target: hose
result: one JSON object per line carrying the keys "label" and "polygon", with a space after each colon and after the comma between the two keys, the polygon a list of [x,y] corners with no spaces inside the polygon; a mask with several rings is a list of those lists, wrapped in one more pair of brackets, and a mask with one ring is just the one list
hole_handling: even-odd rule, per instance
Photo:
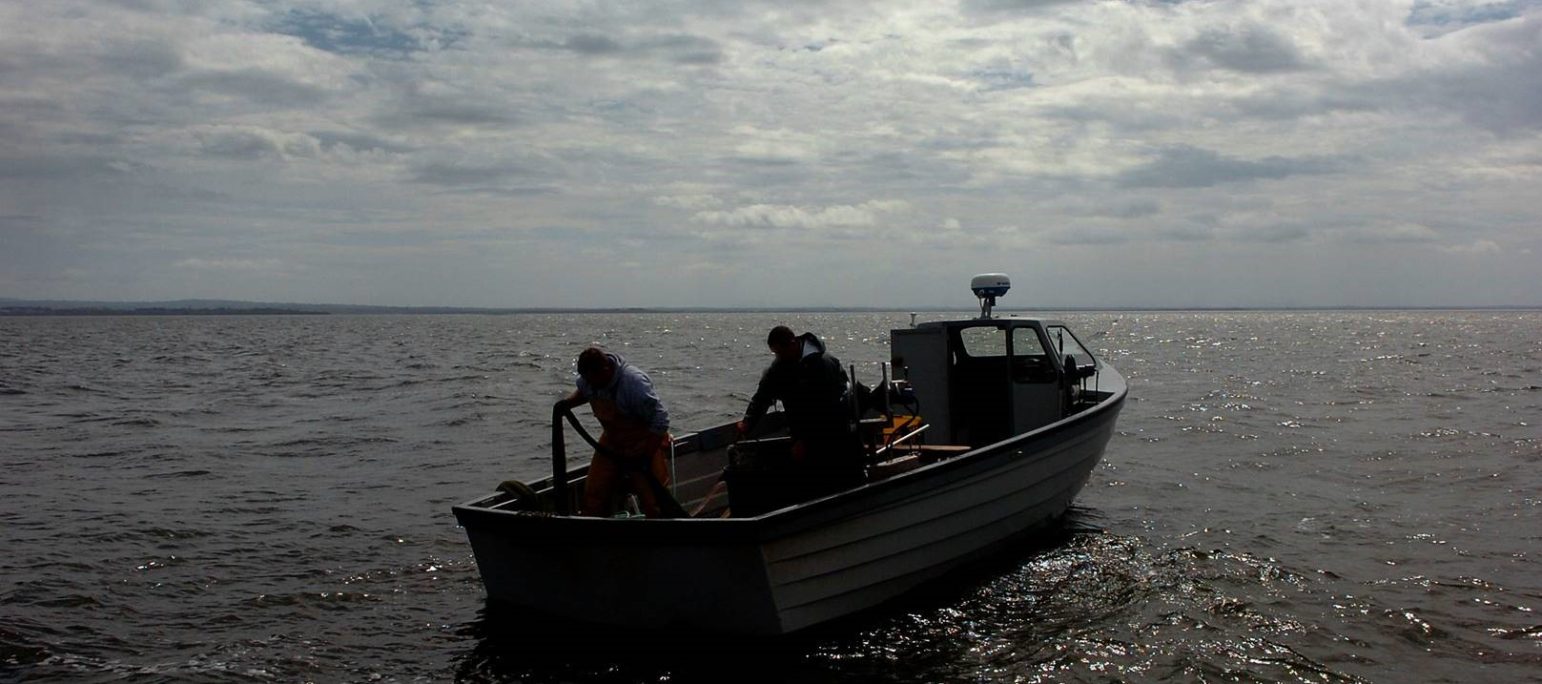
{"label": "hose", "polygon": [[598,452],[609,457],[622,467],[623,472],[642,475],[650,491],[654,496],[663,517],[674,518],[686,518],[691,517],[679,503],[664,484],[645,465],[640,468],[635,467],[620,453],[602,444],[588,433],[569,408],[565,407],[559,402],[554,411],[554,429],[557,429],[561,418],[565,418],[580,437]]}

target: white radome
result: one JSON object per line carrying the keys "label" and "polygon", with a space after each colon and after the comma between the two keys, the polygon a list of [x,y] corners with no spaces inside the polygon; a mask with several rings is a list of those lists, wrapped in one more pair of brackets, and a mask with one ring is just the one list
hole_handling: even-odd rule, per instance
{"label": "white radome", "polygon": [[971,279],[971,289],[977,297],[989,297],[993,298],[1004,296],[1010,288],[1010,280],[1007,275],[998,273],[976,275]]}

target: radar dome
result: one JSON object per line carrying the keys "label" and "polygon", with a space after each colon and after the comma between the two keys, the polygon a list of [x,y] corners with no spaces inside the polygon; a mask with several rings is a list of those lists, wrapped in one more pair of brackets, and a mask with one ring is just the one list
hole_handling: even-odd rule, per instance
{"label": "radar dome", "polygon": [[1010,288],[1010,280],[1005,274],[994,273],[975,275],[971,281],[971,289],[980,301],[981,305],[981,318],[990,318],[996,298],[1005,295]]}
{"label": "radar dome", "polygon": [[976,275],[972,279],[970,287],[977,297],[1000,297],[1005,295],[1010,288],[1010,281],[1007,275],[997,273]]}

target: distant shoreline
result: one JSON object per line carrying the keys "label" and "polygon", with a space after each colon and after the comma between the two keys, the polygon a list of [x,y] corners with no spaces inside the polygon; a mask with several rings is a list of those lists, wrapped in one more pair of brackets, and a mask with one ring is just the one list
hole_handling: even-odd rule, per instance
{"label": "distant shoreline", "polygon": [[257,307],[255,308],[232,308],[206,309],[148,308],[116,309],[84,307],[79,308],[0,307],[0,316],[22,317],[27,316],[222,316],[245,315],[331,315],[325,311],[308,311]]}

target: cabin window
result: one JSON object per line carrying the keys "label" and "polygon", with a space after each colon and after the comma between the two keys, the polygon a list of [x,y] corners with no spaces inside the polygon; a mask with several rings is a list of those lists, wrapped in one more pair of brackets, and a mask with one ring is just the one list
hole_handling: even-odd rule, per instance
{"label": "cabin window", "polygon": [[1035,329],[1027,327],[1023,327],[1012,330],[1013,354],[1018,357],[1045,356],[1045,349]]}
{"label": "cabin window", "polygon": [[959,336],[964,350],[967,355],[974,358],[997,357],[1004,357],[1007,353],[1006,341],[1004,331],[994,327],[972,327],[959,330]]}
{"label": "cabin window", "polygon": [[1077,364],[1082,367],[1097,361],[1090,351],[1085,348],[1065,326],[1049,326],[1047,330],[1052,344],[1055,348],[1057,357],[1062,359],[1067,355],[1074,356]]}
{"label": "cabin window", "polygon": [[1021,383],[1038,383],[1053,382],[1056,378],[1054,369],[1037,330],[1031,327],[1021,327],[1012,329],[1012,376],[1015,381]]}

